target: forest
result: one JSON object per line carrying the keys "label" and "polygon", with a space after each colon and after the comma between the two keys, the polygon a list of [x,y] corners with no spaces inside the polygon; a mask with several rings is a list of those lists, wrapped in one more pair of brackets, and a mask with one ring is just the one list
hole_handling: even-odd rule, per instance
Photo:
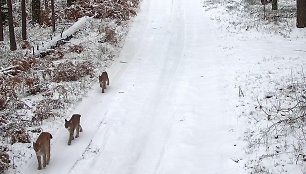
{"label": "forest", "polygon": [[[128,33],[131,20],[137,15],[141,1],[137,0],[69,0],[65,1],[47,0],[1,0],[0,9],[0,127],[0,174],[12,168],[16,168],[24,156],[30,156],[20,152],[13,151],[14,145],[21,144],[26,148],[30,148],[28,144],[33,141],[32,135],[42,132],[44,124],[50,122],[58,122],[63,119],[69,108],[82,99],[93,83],[97,81],[97,77],[101,71],[109,67],[118,55],[124,43],[125,37]],[[286,87],[280,87],[276,92],[268,93],[261,98],[257,98],[255,106],[247,117],[254,124],[259,123],[258,114],[269,127],[256,127],[258,134],[253,130],[245,131],[245,139],[248,143],[248,153],[252,153],[252,149],[275,145],[272,153],[267,153],[248,162],[245,167],[255,172],[261,172],[266,169],[258,164],[265,159],[281,155],[288,151],[287,144],[280,144],[294,138],[296,143],[292,145],[290,154],[297,162],[306,161],[306,155],[303,151],[305,131],[304,131],[306,99],[305,88],[305,81],[298,82],[292,77]],[[270,33],[276,33],[286,38],[292,30],[292,22],[294,27],[302,29],[306,27],[306,0],[289,1],[267,0],[243,0],[239,1],[229,0],[204,0],[203,11],[213,10],[219,7],[224,7],[227,14],[235,14],[243,9],[239,21],[229,20],[230,27],[226,28],[227,32],[233,33],[243,29],[244,31],[255,30]],[[239,86],[239,97],[244,97],[245,88]],[[220,22],[222,17],[212,16],[211,19]],[[88,36],[87,30],[94,30],[95,35]],[[305,74],[301,73],[301,79],[305,79]],[[77,41],[80,37],[87,38]],[[243,108],[246,101],[242,101]],[[97,38],[96,42],[91,40]]]}

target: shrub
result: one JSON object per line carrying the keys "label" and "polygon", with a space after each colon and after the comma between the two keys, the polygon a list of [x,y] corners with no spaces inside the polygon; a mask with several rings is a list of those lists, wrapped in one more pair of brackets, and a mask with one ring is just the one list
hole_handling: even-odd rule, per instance
{"label": "shrub", "polygon": [[59,82],[63,82],[76,81],[83,77],[84,77],[87,75],[93,76],[93,71],[94,67],[91,62],[87,61],[79,63],[76,65],[69,61],[65,61],[67,62],[61,63],[59,64],[55,70],[53,76],[53,81],[59,83]]}
{"label": "shrub", "polygon": [[6,147],[0,146],[0,173],[4,173],[9,167],[10,165],[10,161],[8,153],[7,154],[8,149]]}

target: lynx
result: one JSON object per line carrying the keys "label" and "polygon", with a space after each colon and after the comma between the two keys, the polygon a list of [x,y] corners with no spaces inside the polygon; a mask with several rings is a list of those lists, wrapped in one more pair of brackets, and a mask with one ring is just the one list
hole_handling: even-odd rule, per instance
{"label": "lynx", "polygon": [[71,145],[71,141],[74,140],[74,131],[76,131],[76,135],[75,138],[78,138],[79,136],[79,132],[82,132],[82,128],[80,124],[80,119],[81,115],[79,114],[73,114],[69,121],[68,122],[65,118],[65,128],[67,128],[69,132],[69,136],[68,145]]}
{"label": "lynx", "polygon": [[40,170],[42,169],[41,160],[41,155],[43,159],[43,167],[46,167],[47,164],[49,164],[50,158],[50,139],[52,139],[52,135],[50,133],[46,132],[42,132],[37,139],[38,140],[34,143],[33,141],[33,147],[36,153],[37,158],[38,162],[38,170]]}
{"label": "lynx", "polygon": [[104,93],[104,89],[106,89],[106,84],[109,85],[109,80],[107,72],[104,71],[99,77],[99,80],[100,86],[102,89],[102,93]]}

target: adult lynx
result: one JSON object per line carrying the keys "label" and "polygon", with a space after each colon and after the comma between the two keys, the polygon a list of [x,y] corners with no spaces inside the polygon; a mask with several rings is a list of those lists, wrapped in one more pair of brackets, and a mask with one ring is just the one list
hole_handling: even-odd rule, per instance
{"label": "adult lynx", "polygon": [[42,132],[37,139],[38,140],[34,143],[33,141],[33,147],[36,153],[37,158],[38,162],[38,170],[40,170],[42,169],[41,160],[41,155],[43,159],[43,167],[46,167],[47,164],[49,164],[50,158],[50,139],[52,139],[52,135],[50,133],[46,132]]}
{"label": "adult lynx", "polygon": [[106,89],[106,84],[109,85],[109,80],[107,72],[104,71],[99,77],[99,80],[100,86],[102,89],[102,93],[104,93],[104,89]]}
{"label": "adult lynx", "polygon": [[65,128],[67,128],[69,132],[69,136],[68,145],[71,145],[71,142],[74,138],[74,132],[76,129],[76,134],[75,138],[78,138],[79,136],[79,132],[82,132],[82,128],[80,124],[80,119],[81,115],[79,114],[73,114],[69,121],[68,122],[65,118]]}

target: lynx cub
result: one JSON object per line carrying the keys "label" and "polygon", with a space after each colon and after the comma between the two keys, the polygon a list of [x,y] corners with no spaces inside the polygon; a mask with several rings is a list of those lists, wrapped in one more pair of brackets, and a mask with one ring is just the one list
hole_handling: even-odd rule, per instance
{"label": "lynx cub", "polygon": [[33,142],[33,147],[36,153],[37,158],[38,162],[38,170],[40,170],[42,169],[41,160],[41,155],[43,159],[43,167],[46,167],[47,164],[49,164],[50,158],[50,139],[52,139],[52,135],[50,133],[46,132],[42,132],[37,139],[36,143]]}
{"label": "lynx cub", "polygon": [[102,93],[104,93],[104,89],[106,89],[106,84],[109,85],[109,80],[107,72],[104,71],[99,77],[99,80],[100,86],[102,89]]}
{"label": "lynx cub", "polygon": [[74,131],[76,130],[76,135],[75,137],[78,138],[79,136],[79,132],[82,132],[82,128],[80,124],[80,119],[81,115],[79,114],[73,114],[69,121],[68,122],[65,118],[65,128],[67,128],[69,132],[69,136],[68,145],[71,145],[71,141],[74,139]]}

